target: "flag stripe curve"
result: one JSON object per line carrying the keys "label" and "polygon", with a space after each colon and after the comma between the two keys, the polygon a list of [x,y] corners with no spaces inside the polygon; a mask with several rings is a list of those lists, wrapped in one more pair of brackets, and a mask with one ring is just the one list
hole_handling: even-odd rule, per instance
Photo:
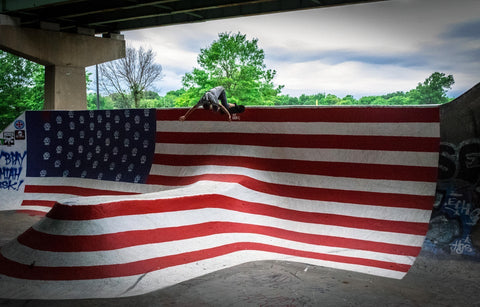
{"label": "flag stripe curve", "polygon": [[[28,112],[23,117],[26,128],[25,154],[19,146],[18,156],[26,173],[15,196],[19,209],[46,215],[41,221],[0,249],[0,290],[1,297],[16,298],[20,295],[45,299],[57,297],[59,288],[63,298],[108,297],[137,295],[246,261],[269,260],[297,261],[401,279],[408,271],[421,249],[435,198],[439,137],[439,106],[423,107],[304,107],[274,108],[252,107],[229,122],[221,115],[198,109],[185,123],[178,120],[186,109],[154,109],[91,111],[50,111]],[[101,279],[106,286],[94,293],[86,289],[98,284]],[[44,291],[35,290],[40,280],[44,281]],[[137,285],[131,292],[126,281]]]}

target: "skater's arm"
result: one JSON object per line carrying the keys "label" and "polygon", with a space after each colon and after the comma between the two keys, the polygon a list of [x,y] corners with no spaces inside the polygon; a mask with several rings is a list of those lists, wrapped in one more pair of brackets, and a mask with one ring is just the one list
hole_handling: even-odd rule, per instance
{"label": "skater's arm", "polygon": [[185,115],[182,116],[178,119],[181,121],[185,121],[188,116],[200,106],[200,103],[197,103],[197,104],[188,110]]}
{"label": "skater's arm", "polygon": [[222,108],[223,111],[227,114],[229,122],[230,121],[232,120],[231,115],[227,108],[221,104],[219,104],[220,108]]}

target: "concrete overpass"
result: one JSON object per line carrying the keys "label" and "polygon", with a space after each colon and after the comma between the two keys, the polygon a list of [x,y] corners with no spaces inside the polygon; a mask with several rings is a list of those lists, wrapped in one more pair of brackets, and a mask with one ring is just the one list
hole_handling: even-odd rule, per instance
{"label": "concrete overpass", "polygon": [[125,43],[121,31],[185,23],[200,22],[217,19],[324,7],[380,1],[381,0],[204,0],[200,1],[186,0],[120,0],[114,1],[80,0],[1,0],[0,5],[0,49],[20,56],[45,66],[45,102],[44,109],[60,109],[77,110],[86,109],[86,94],[85,67],[125,57]]}

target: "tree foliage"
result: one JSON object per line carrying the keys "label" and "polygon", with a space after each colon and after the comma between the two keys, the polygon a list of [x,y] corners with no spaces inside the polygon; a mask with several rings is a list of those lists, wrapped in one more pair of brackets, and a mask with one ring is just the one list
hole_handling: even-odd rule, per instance
{"label": "tree foliage", "polygon": [[447,89],[451,88],[454,83],[454,79],[452,75],[447,76],[443,73],[435,72],[426,78],[423,83],[418,83],[417,87],[407,92],[399,91],[379,96],[366,96],[356,100],[352,95],[348,95],[342,98],[336,96],[332,94],[324,94],[306,95],[304,94],[299,97],[291,97],[287,95],[278,96],[275,105],[409,105],[432,104],[442,104],[451,101],[452,98],[447,97]]}
{"label": "tree foliage", "polygon": [[105,63],[99,66],[101,75],[100,83],[105,91],[109,94],[117,94],[115,101],[115,106],[119,108],[137,108],[141,107],[140,102],[146,90],[150,88],[157,80],[161,79],[162,73],[162,65],[155,63],[155,54],[152,49],[146,49],[142,47],[138,49],[127,45],[126,52],[126,56],[121,59]]}
{"label": "tree foliage", "polygon": [[415,101],[419,104],[442,104],[448,102],[448,98],[446,94],[447,90],[451,88],[454,83],[454,79],[452,75],[447,76],[443,73],[435,72],[427,78],[423,83],[418,83],[417,87],[410,92],[411,99]]}
{"label": "tree foliage", "polygon": [[40,65],[9,53],[0,51],[0,131],[10,124],[13,120],[26,110],[38,110],[42,109],[44,101],[44,67]]}
{"label": "tree foliage", "polygon": [[239,103],[246,105],[273,105],[276,97],[280,92],[283,86],[274,87],[273,80],[276,74],[275,70],[267,69],[264,60],[265,56],[263,50],[258,47],[258,39],[247,40],[246,35],[239,33],[234,34],[228,33],[220,33],[218,39],[211,44],[208,48],[201,49],[196,61],[201,68],[194,68],[192,72],[185,74],[182,80],[185,91],[181,98],[177,100],[177,106],[187,106],[195,102],[209,89],[220,85],[225,88],[229,101]]}
{"label": "tree foliage", "polygon": [[[111,97],[112,96],[99,96],[99,109],[114,109],[114,102]],[[96,110],[97,108],[97,97],[96,93],[88,93],[87,96],[87,109],[92,110]]]}
{"label": "tree foliage", "polygon": [[[292,97],[288,95],[276,95],[274,98],[274,105],[280,106],[285,105],[361,105],[365,106],[370,105],[417,105],[426,103],[418,94],[418,88],[432,83],[431,79],[436,79],[431,76],[444,76],[442,73],[435,72],[416,88],[406,92],[399,91],[378,96],[365,96],[358,99],[351,95],[347,95],[344,97],[339,97],[333,94],[321,93],[310,95],[303,94],[298,97]],[[193,94],[193,91],[189,91],[184,89],[174,91],[170,91],[164,96],[159,96],[151,95],[150,99],[144,99],[140,102],[144,107],[167,108],[184,105],[185,106],[190,105],[192,101],[197,101],[199,96],[204,93]],[[437,97],[444,97],[440,101],[440,103],[450,102],[453,98],[446,97],[446,87],[432,91],[437,93]],[[450,77],[446,76],[444,77],[450,80]],[[449,82],[450,86],[453,84]],[[146,104],[148,101],[148,107]]]}

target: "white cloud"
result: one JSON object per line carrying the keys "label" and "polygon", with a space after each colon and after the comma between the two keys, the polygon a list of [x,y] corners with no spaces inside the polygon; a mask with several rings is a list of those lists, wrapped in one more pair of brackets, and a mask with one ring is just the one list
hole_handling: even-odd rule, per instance
{"label": "white cloud", "polygon": [[[289,85],[287,92],[293,96],[297,96],[301,94],[331,93],[341,97],[352,94],[357,98],[364,96],[376,95],[380,95],[397,91],[407,91],[415,87],[418,82],[414,80],[422,80],[430,73],[426,71],[412,71],[408,69],[391,66],[379,66],[357,62],[346,62],[335,65],[326,65],[320,62],[309,62],[307,63],[296,63],[284,66],[280,71],[279,76],[285,83]],[[311,67],[317,68],[313,71]]]}

